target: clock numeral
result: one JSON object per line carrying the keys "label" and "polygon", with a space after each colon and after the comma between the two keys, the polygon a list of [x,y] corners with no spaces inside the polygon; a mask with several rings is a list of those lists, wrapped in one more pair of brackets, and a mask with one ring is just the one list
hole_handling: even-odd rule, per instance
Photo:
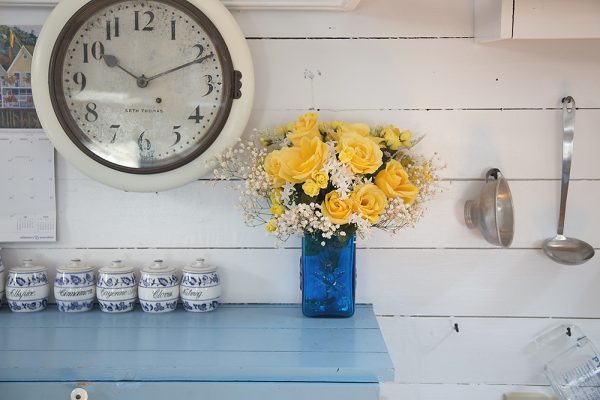
{"label": "clock numeral", "polygon": [[203,97],[207,96],[213,92],[214,88],[213,81],[213,77],[210,75],[205,75],[204,78],[206,78],[206,82],[208,86],[208,90],[207,91],[203,96]]}
{"label": "clock numeral", "polygon": [[85,119],[89,122],[96,122],[98,118],[98,114],[96,111],[97,105],[94,103],[88,103],[86,106],[87,114],[86,112]]}
{"label": "clock numeral", "polygon": [[110,129],[114,129],[115,131],[115,132],[110,142],[111,144],[114,143],[115,143],[118,131],[118,130],[120,127],[120,125],[111,125]]}
{"label": "clock numeral", "polygon": [[146,131],[142,132],[138,139],[138,146],[140,150],[140,151],[144,152],[145,151],[149,151],[151,148],[151,143],[149,139],[145,138],[144,139],[145,132]]}
{"label": "clock numeral", "polygon": [[196,58],[197,59],[201,57],[204,52],[204,48],[201,44],[197,44],[192,48],[198,48],[199,53]]}
{"label": "clock numeral", "polygon": [[[106,40],[111,40],[113,36],[113,32],[112,25],[110,20],[106,20]],[[115,17],[114,20],[114,36],[115,38],[120,36],[119,21],[119,17]]]}
{"label": "clock numeral", "polygon": [[178,144],[181,140],[181,133],[177,131],[182,126],[174,126],[173,129],[173,134],[176,135],[176,139],[174,143],[170,146],[172,147]]}
{"label": "clock numeral", "polygon": [[200,123],[201,120],[204,119],[204,116],[200,115],[200,106],[197,106],[194,113],[187,119],[192,120],[194,120],[196,124]]}
{"label": "clock numeral", "polygon": [[91,56],[96,60],[101,60],[103,56],[105,51],[104,46],[102,42],[97,41],[93,43],[90,47],[88,43],[83,43],[83,58],[84,56],[83,62],[88,64],[89,60],[90,49],[91,47]]}
{"label": "clock numeral", "polygon": [[173,20],[171,22],[171,40],[176,40],[176,22],[177,21]]}
{"label": "clock numeral", "polygon": [[87,82],[85,74],[81,72],[78,72],[73,75],[73,81],[80,86],[80,92],[84,90],[86,86],[86,82]]}
{"label": "clock numeral", "polygon": [[[144,31],[153,31],[154,27],[150,25],[154,22],[155,17],[154,13],[150,11],[147,11],[143,13],[143,15],[147,15],[149,20],[144,28],[141,29]],[[140,13],[139,11],[135,11],[134,26],[135,31],[139,31],[140,29]]]}

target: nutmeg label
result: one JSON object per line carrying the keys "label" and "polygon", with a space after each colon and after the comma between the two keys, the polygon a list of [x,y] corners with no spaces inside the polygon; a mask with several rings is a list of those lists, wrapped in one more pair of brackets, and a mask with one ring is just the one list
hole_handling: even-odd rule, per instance
{"label": "nutmeg label", "polygon": [[182,297],[184,297],[187,299],[199,300],[203,298],[204,291],[201,291],[193,289],[187,288],[183,288],[182,291]]}

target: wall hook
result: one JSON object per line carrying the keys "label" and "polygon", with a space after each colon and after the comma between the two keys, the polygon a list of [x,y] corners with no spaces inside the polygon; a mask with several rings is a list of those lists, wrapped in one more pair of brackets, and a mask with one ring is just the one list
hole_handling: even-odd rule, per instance
{"label": "wall hook", "polygon": [[566,332],[567,336],[571,337],[572,335],[571,328],[569,327],[567,327]]}
{"label": "wall hook", "polygon": [[458,333],[460,332],[458,323],[455,323],[454,326],[454,330]]}

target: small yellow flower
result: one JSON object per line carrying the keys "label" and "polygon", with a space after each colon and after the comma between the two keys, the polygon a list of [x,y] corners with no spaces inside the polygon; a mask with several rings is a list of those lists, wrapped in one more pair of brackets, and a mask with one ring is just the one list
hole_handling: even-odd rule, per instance
{"label": "small yellow flower", "polygon": [[266,226],[266,230],[268,233],[272,233],[276,231],[277,229],[276,225],[276,221],[277,220],[273,219],[267,223]]}
{"label": "small yellow flower", "polygon": [[385,144],[392,150],[397,150],[401,147],[402,143],[399,138],[397,134],[392,131],[386,131],[384,134]]}
{"label": "small yellow flower", "polygon": [[263,147],[268,147],[272,142],[271,140],[266,137],[262,136],[260,138],[260,142]]}
{"label": "small yellow flower", "polygon": [[409,131],[403,131],[400,135],[400,142],[401,140],[403,146],[407,148],[408,148],[412,147],[412,143],[411,141],[412,137],[412,133]]}
{"label": "small yellow flower", "polygon": [[316,172],[318,171],[313,172],[311,176],[312,178],[319,187],[319,188],[323,189],[327,188],[329,181],[328,173],[323,170],[320,171]]}
{"label": "small yellow flower", "polygon": [[270,211],[273,215],[278,216],[282,215],[285,211],[285,209],[282,204],[277,203],[275,203],[271,206]]}
{"label": "small yellow flower", "polygon": [[305,194],[306,194],[311,197],[316,197],[320,192],[320,187],[314,180],[310,179],[303,184],[302,188]]}

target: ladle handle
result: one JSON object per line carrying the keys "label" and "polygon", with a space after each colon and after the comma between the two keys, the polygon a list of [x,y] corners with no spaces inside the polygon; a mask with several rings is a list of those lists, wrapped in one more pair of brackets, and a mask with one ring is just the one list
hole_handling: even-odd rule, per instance
{"label": "ladle handle", "polygon": [[559,218],[557,231],[558,235],[563,235],[564,231],[564,225],[567,199],[570,177],[574,135],[576,103],[572,96],[567,96],[562,99],[563,117],[563,151],[561,183],[561,194]]}

